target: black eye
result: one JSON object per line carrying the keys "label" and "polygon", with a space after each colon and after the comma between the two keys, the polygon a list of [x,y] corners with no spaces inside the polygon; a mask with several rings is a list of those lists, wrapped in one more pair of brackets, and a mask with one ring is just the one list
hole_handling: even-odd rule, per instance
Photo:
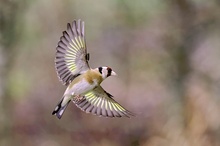
{"label": "black eye", "polygon": [[108,73],[107,72],[107,77],[111,76],[112,70],[112,69],[108,67],[107,69]]}
{"label": "black eye", "polygon": [[104,68],[100,67],[98,68],[100,73],[101,75],[102,73],[102,69]]}

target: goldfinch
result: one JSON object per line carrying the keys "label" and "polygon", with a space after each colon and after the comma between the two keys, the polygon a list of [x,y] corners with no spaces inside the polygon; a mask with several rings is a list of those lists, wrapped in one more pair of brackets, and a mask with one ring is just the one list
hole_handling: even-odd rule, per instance
{"label": "goldfinch", "polygon": [[113,96],[104,90],[100,85],[103,80],[110,76],[114,76],[117,74],[109,67],[100,67],[93,69],[90,68],[88,63],[89,59],[89,55],[87,52],[86,42],[85,41],[84,22],[80,20],[74,20],[71,25],[69,22],[67,25],[67,30],[63,32],[63,33],[56,49],[55,66],[58,77],[64,85],[68,86],[62,98],[55,108],[52,114],[58,116],[56,117],[60,119],[71,100],[79,108],[87,113],[93,113],[91,114],[107,117],[123,117],[121,116],[129,117],[133,115],[130,111],[127,110],[113,99]]}

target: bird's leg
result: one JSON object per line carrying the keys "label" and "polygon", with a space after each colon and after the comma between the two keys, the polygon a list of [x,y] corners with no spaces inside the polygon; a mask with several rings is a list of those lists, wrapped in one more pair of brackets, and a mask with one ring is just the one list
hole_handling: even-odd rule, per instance
{"label": "bird's leg", "polygon": [[75,97],[79,100],[82,100],[83,98],[83,96],[78,95]]}
{"label": "bird's leg", "polygon": [[84,97],[85,96],[75,95],[74,99],[73,100],[74,102],[78,102],[82,100]]}

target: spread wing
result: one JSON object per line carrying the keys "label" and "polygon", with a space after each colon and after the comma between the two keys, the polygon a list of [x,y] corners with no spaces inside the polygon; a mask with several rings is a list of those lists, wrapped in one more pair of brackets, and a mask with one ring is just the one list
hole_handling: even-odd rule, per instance
{"label": "spread wing", "polygon": [[82,110],[88,113],[90,113],[101,116],[108,117],[120,117],[124,116],[127,117],[134,116],[134,114],[127,110],[113,99],[111,94],[107,93],[100,85],[93,90],[85,94],[81,100],[78,100],[74,99],[73,101],[76,105],[78,107]]}
{"label": "spread wing", "polygon": [[59,78],[64,85],[68,85],[72,80],[83,72],[89,69],[90,69],[88,62],[89,58],[89,54],[87,54],[86,44],[85,40],[84,31],[84,22],[80,20],[76,21],[75,19],[72,23],[73,24],[68,23],[67,26],[67,30],[63,32],[63,36],[61,36],[60,40],[56,49],[55,67],[56,67],[57,74]]}

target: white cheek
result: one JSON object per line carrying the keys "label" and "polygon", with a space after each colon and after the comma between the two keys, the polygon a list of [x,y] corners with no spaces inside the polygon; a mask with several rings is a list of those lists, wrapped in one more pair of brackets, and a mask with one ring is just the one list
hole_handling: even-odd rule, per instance
{"label": "white cheek", "polygon": [[102,76],[104,79],[106,78],[107,74],[106,70],[104,70]]}

